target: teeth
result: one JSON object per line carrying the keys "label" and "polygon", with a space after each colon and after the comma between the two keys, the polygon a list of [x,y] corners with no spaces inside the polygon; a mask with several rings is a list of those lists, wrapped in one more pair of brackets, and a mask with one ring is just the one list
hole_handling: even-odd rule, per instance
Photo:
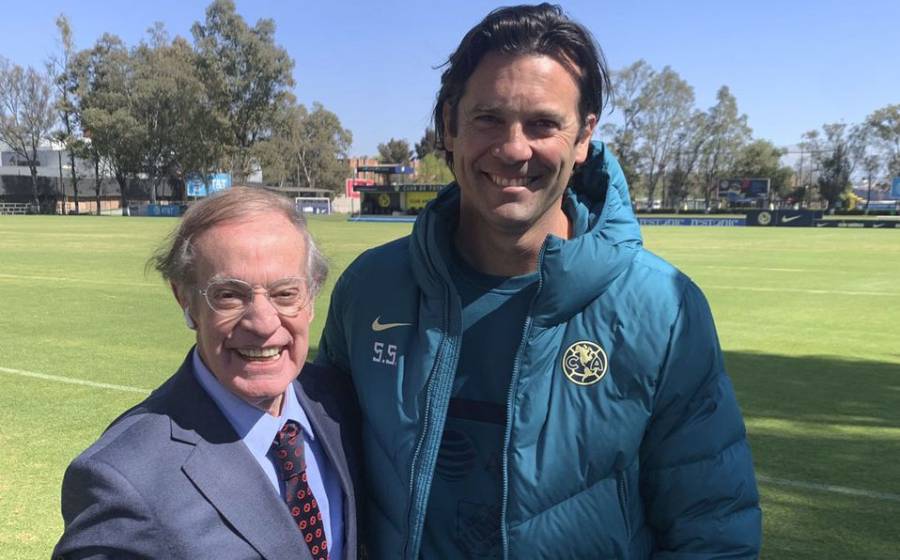
{"label": "teeth", "polygon": [[524,176],[516,177],[509,178],[496,175],[490,175],[491,180],[498,185],[503,186],[524,186],[530,183],[530,179]]}
{"label": "teeth", "polygon": [[281,347],[269,347],[265,348],[242,348],[236,351],[245,358],[254,359],[271,359],[277,357],[281,352]]}

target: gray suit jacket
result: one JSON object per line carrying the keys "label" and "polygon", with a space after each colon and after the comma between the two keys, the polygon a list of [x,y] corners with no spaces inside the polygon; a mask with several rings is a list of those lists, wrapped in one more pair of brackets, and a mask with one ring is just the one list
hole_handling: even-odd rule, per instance
{"label": "gray suit jacket", "polygon": [[[146,399],[114,421],[101,438],[74,461],[66,471],[62,489],[62,510],[66,529],[54,551],[54,558],[255,559],[310,559],[309,552],[283,501],[212,399],[195,380],[189,354],[179,371]],[[357,558],[357,505],[354,484],[358,479],[358,409],[350,381],[337,372],[307,363],[295,384],[297,395],[325,451],[340,476],[344,497],[344,558]]]}

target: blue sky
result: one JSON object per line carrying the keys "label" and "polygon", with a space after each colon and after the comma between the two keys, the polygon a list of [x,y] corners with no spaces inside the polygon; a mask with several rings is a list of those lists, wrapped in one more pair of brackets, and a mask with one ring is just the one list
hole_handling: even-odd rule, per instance
{"label": "blue sky", "polygon": [[[797,0],[741,2],[725,0],[639,1],[573,0],[560,5],[595,34],[612,69],[621,68],[643,57],[656,69],[669,65],[694,87],[697,108],[709,108],[720,85],[729,85],[756,135],[784,146],[798,142],[802,133],[828,122],[857,123],[876,108],[900,102],[900,1],[867,1]],[[277,40],[295,60],[296,95],[302,103],[322,102],[354,133],[352,155],[375,154],[377,144],[395,136],[416,143],[428,124],[441,64],[455,47],[463,34],[492,8],[505,4],[478,0],[378,1],[237,0],[237,11],[251,24],[264,17],[275,19]],[[189,36],[192,22],[203,19],[207,1],[163,0],[128,2],[105,0],[35,0],[25,3],[0,0],[0,55],[22,65],[40,65],[59,48],[53,19],[62,12],[71,19],[77,48],[88,48],[105,30],[119,35],[130,45],[136,44],[155,20],[163,22],[171,35]]]}

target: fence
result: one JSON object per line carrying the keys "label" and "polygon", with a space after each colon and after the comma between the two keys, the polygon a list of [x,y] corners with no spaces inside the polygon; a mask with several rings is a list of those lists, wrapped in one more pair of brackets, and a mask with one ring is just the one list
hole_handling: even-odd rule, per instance
{"label": "fence", "polygon": [[0,202],[0,215],[15,215],[19,214],[22,215],[31,213],[31,204],[25,203],[16,203]]}

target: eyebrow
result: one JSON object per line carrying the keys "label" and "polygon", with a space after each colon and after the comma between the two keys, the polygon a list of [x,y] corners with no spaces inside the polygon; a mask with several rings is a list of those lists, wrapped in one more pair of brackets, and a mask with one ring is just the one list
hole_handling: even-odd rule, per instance
{"label": "eyebrow", "polygon": [[[527,112],[527,119],[549,119],[564,122],[565,116],[558,112],[551,109],[542,109],[538,108]],[[464,112],[468,115],[476,113],[503,114],[505,111],[495,104],[476,104]]]}
{"label": "eyebrow", "polygon": [[501,112],[498,105],[494,104],[476,104],[469,109],[467,113],[483,112],[492,113]]}
{"label": "eyebrow", "polygon": [[252,287],[259,286],[267,287],[289,279],[296,279],[306,281],[302,275],[291,275],[276,279],[269,283],[264,285],[262,284],[254,284],[243,279],[231,276],[227,276],[221,273],[217,273],[207,280],[208,283],[226,281],[237,281],[248,285]]}

